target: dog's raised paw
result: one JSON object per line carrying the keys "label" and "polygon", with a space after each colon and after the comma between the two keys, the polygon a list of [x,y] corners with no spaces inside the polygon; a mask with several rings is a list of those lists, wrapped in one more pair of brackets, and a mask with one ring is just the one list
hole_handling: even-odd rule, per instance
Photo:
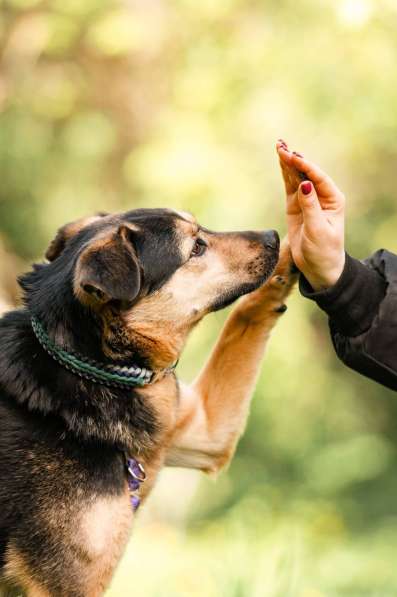
{"label": "dog's raised paw", "polygon": [[298,272],[293,261],[288,243],[285,239],[281,246],[279,260],[273,274],[264,288],[266,299],[271,311],[278,314],[284,313],[287,309],[285,302],[298,279]]}

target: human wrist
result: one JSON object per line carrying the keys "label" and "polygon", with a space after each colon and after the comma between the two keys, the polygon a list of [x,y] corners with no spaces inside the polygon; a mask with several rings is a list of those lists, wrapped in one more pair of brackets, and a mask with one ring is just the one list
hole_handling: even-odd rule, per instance
{"label": "human wrist", "polygon": [[312,268],[302,269],[302,273],[309,283],[315,292],[326,290],[334,286],[340,278],[343,272],[345,264],[345,253],[343,253],[334,265],[331,267]]}

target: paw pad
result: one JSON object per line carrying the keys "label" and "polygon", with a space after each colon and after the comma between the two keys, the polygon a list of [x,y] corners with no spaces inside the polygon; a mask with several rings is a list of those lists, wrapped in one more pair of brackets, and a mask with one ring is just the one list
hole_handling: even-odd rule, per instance
{"label": "paw pad", "polygon": [[279,275],[278,274],[275,278],[276,282],[281,285],[285,285],[286,283],[286,282],[285,278]]}

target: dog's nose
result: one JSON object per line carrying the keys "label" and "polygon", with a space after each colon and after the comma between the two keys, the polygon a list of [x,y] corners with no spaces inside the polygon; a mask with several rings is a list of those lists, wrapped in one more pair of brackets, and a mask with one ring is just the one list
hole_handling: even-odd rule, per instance
{"label": "dog's nose", "polygon": [[273,230],[268,230],[270,231],[265,231],[263,234],[263,242],[266,248],[270,249],[271,250],[275,250],[279,248],[280,244],[280,239],[278,234],[277,231]]}

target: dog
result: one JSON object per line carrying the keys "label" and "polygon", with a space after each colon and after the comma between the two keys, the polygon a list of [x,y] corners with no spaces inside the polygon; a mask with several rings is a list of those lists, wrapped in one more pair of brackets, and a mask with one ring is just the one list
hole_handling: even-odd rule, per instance
{"label": "dog", "polygon": [[[295,281],[289,249],[274,231],[217,233],[200,226],[191,214],[164,209],[140,209],[117,215],[100,214],[61,227],[46,253],[47,260],[19,278],[25,306],[4,315],[0,322],[0,574],[4,594],[24,594],[30,597],[98,597],[104,593],[127,542],[137,507],[149,494],[163,466],[187,467],[215,474],[230,462],[245,423],[259,365],[271,330],[286,308],[285,301]],[[206,314],[224,308],[239,298],[204,369],[190,386],[177,382],[175,368],[189,333]]]}

